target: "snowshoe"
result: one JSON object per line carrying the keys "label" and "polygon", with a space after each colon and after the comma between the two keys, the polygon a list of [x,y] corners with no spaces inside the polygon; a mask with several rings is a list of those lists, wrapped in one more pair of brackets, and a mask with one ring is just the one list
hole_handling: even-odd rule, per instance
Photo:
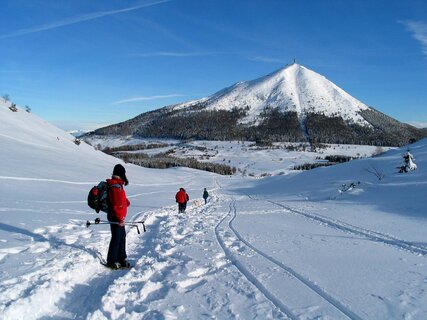
{"label": "snowshoe", "polygon": [[132,266],[129,262],[125,261],[124,260],[123,264],[116,262],[111,264],[105,263],[101,263],[101,264],[110,269],[115,270],[126,270],[131,268]]}
{"label": "snowshoe", "polygon": [[131,268],[131,264],[127,261],[122,261],[118,264],[120,264],[121,268],[127,268],[125,269]]}

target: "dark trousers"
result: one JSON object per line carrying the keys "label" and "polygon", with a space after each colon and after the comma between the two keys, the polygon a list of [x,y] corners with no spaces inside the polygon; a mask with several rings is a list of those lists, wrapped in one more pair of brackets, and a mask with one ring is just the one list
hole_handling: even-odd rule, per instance
{"label": "dark trousers", "polygon": [[126,252],[126,236],[125,227],[117,224],[110,224],[111,232],[111,238],[107,258],[107,263],[112,264],[116,262],[121,262],[125,261],[127,257]]}
{"label": "dark trousers", "polygon": [[178,203],[178,209],[179,213],[184,213],[186,209],[186,202],[182,203]]}

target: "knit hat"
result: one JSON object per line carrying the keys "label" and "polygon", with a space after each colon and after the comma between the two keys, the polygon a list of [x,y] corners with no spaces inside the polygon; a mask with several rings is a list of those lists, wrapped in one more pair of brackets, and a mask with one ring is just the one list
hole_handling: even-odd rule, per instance
{"label": "knit hat", "polygon": [[124,167],[120,164],[118,164],[114,167],[113,172],[113,177],[114,175],[119,177],[123,180],[125,185],[128,185],[128,180],[126,176],[126,171]]}

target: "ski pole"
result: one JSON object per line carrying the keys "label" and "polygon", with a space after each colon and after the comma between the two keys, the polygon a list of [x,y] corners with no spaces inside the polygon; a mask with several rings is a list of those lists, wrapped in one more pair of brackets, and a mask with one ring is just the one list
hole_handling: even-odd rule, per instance
{"label": "ski pole", "polygon": [[[96,218],[94,224],[115,224],[119,225],[121,223],[117,222],[106,221],[99,219],[101,218]],[[133,223],[125,223],[123,224],[128,225],[132,227],[136,227],[138,234],[140,234],[140,231],[138,225]],[[88,220],[87,219],[86,226],[87,227],[89,227],[92,223]],[[145,225],[144,227],[144,233],[145,231]]]}
{"label": "ski pole", "polygon": [[[137,229],[137,233],[140,234],[140,231],[138,225],[134,223],[124,223],[124,225],[129,225],[127,226],[135,227]],[[99,223],[104,223],[115,224],[119,225],[121,223],[117,222],[114,222],[101,220],[99,218],[96,219],[99,219],[98,222]]]}
{"label": "ski pole", "polygon": [[88,227],[93,224],[111,224],[109,223],[101,222],[103,223],[98,222],[92,223],[88,220],[87,219],[86,226],[87,227]]}

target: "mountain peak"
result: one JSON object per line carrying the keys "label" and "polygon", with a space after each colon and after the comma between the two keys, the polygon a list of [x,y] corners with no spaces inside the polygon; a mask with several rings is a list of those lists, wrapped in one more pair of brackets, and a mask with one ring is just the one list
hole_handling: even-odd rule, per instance
{"label": "mountain peak", "polygon": [[[282,78],[297,77],[304,69],[307,70],[305,67],[295,62],[294,62],[290,64],[288,64],[283,67],[264,77],[259,78],[259,80],[270,77],[271,78],[275,77]],[[280,78],[276,80],[280,81]],[[258,80],[257,78],[255,81]]]}
{"label": "mountain peak", "polygon": [[247,117],[241,121],[245,123],[257,122],[261,113],[267,108],[276,109],[282,112],[297,112],[299,118],[303,119],[307,113],[317,113],[329,116],[340,114],[344,120],[366,126],[370,125],[360,116],[359,111],[369,109],[366,105],[354,98],[323,76],[295,62],[266,76],[253,80],[240,82],[207,98],[207,110],[230,110],[234,108],[243,108],[250,107]]}

